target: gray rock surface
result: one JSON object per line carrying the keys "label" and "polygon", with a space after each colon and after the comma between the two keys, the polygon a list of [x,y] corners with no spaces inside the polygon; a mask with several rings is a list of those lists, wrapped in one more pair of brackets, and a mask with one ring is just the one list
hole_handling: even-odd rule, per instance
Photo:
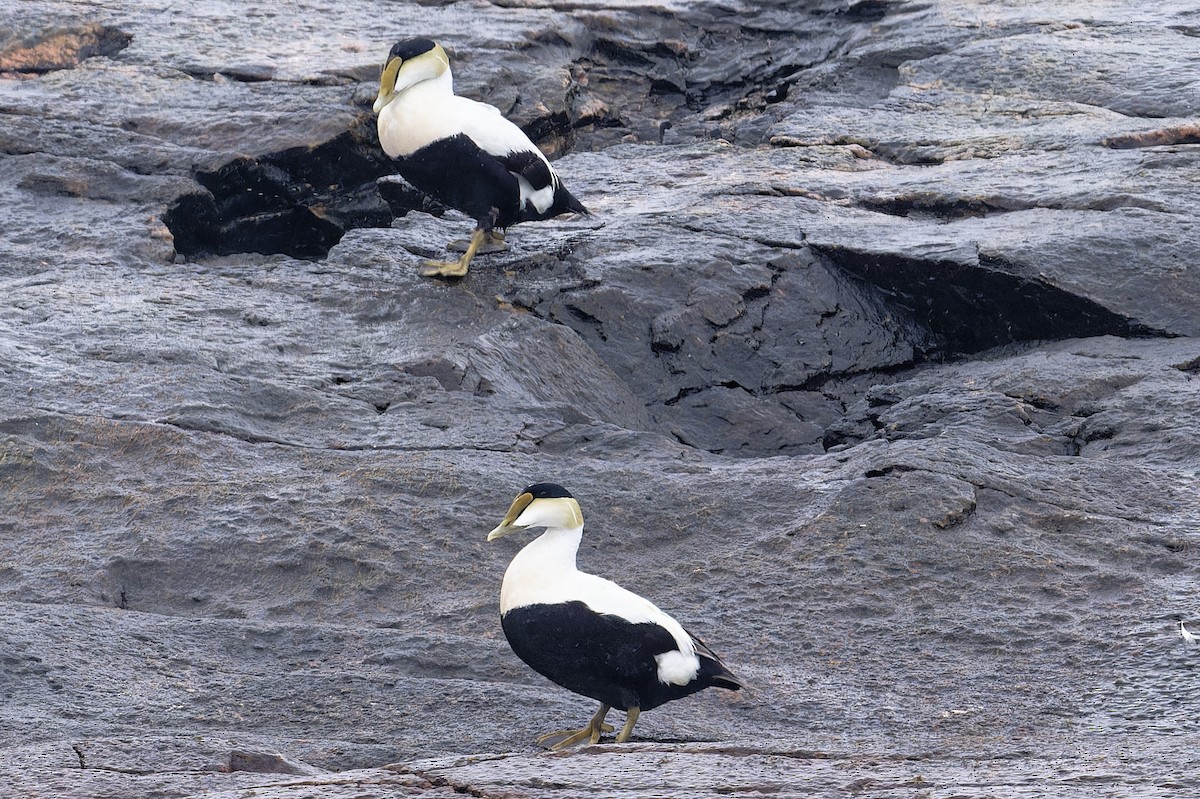
{"label": "gray rock surface", "polygon": [[[1200,15],[1191,3],[1041,2],[581,3],[199,3],[0,1],[0,641],[0,793],[25,797],[713,796],[1174,797],[1197,791],[1196,650],[1177,636],[1177,619],[1200,626],[1196,570],[1200,512],[1200,333],[1196,188],[1200,183]],[[483,542],[519,487],[548,478],[571,488],[589,520],[580,564],[650,597],[706,639],[751,686],[739,694],[711,691],[643,715],[633,741],[548,754],[532,744],[538,733],[585,721],[593,706],[531,674],[509,651],[496,620],[499,579],[517,544]],[[415,266],[471,226],[389,179],[368,112],[380,60],[395,39],[420,32],[447,43],[461,92],[497,104],[538,139],[594,215],[514,228],[509,253],[481,257],[460,283],[420,279]]]}

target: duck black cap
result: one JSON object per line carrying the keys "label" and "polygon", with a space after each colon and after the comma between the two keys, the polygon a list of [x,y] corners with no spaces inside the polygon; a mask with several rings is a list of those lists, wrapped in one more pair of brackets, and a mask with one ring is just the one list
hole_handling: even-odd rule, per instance
{"label": "duck black cap", "polygon": [[574,498],[566,489],[559,485],[551,483],[537,483],[526,488],[523,493],[528,493],[534,498]]}

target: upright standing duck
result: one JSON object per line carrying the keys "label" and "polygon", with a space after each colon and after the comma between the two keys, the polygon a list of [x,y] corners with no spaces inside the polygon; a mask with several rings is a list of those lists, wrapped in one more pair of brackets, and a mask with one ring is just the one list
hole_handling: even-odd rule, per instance
{"label": "upright standing duck", "polygon": [[566,189],[547,159],[518,126],[503,117],[496,107],[455,95],[448,56],[442,46],[426,38],[411,38],[393,45],[382,72],[379,90],[374,106],[382,149],[396,161],[397,172],[413,186],[433,198],[472,217],[478,225],[459,261],[427,261],[421,273],[427,276],[458,277],[466,275],[471,261],[481,247],[504,249],[502,230],[519,222],[547,219],[568,212],[587,213],[587,209]]}
{"label": "upright standing duck", "polygon": [[504,575],[501,591],[501,625],[514,652],[533,669],[563,687],[601,702],[600,708],[584,729],[553,732],[539,737],[538,743],[554,742],[550,748],[559,749],[587,739],[594,745],[611,727],[603,722],[611,707],[627,712],[625,723],[615,741],[628,741],[640,712],[713,686],[737,691],[745,685],[726,668],[715,653],[654,604],[608,580],[577,570],[576,557],[584,528],[580,505],[564,487],[550,483],[537,483],[517,495],[501,523],[488,534],[488,541],[531,527],[545,527],[545,531],[516,555]]}

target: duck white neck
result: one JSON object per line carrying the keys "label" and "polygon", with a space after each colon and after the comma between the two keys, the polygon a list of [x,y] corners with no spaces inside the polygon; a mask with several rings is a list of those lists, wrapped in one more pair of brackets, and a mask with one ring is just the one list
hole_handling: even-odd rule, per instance
{"label": "duck white neck", "polygon": [[406,92],[428,92],[440,94],[453,94],[453,78],[450,69],[446,68],[442,73],[426,77],[412,84],[396,90],[397,94],[402,94]]}
{"label": "duck white neck", "polygon": [[546,602],[559,601],[564,581],[571,581],[573,576],[578,574],[576,562],[577,554],[582,538],[583,528],[582,524],[576,527],[549,527],[537,538],[528,544],[515,556],[505,573],[501,590],[501,613],[515,607]]}

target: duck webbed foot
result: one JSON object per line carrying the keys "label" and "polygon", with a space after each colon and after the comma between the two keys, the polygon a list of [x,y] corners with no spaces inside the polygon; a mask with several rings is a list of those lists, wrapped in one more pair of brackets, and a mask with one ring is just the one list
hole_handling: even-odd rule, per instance
{"label": "duck webbed foot", "polygon": [[590,744],[598,743],[602,734],[613,731],[614,726],[604,723],[604,719],[611,706],[602,704],[587,726],[579,730],[561,730],[545,734],[537,738],[537,744],[542,745],[549,744],[550,749],[557,751],[588,739]]}
{"label": "duck webbed foot", "polygon": [[420,271],[421,276],[432,277],[464,277],[468,272],[470,262],[491,234],[478,227],[474,232],[461,258],[456,261],[445,261],[431,260],[425,261]]}

